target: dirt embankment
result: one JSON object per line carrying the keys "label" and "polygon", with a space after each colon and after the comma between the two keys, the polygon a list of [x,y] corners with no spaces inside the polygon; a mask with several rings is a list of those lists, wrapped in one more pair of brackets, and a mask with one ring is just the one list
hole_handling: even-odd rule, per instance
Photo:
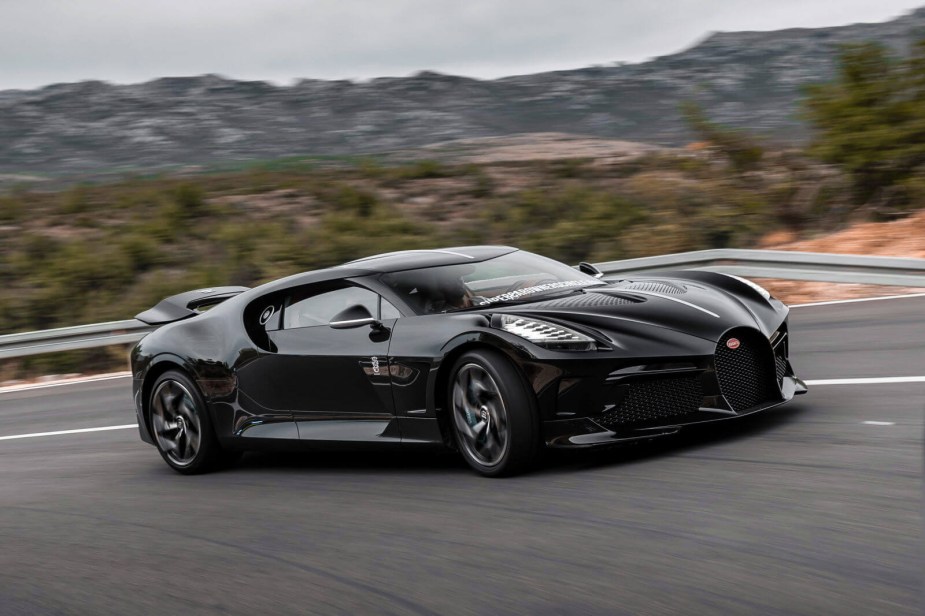
{"label": "dirt embankment", "polygon": [[[925,210],[908,217],[889,222],[856,224],[837,232],[815,238],[797,241],[785,233],[772,233],[765,238],[761,247],[766,249],[898,257],[925,258]],[[925,288],[889,287],[870,285],[846,284],[778,280],[761,280],[763,284],[776,296],[788,303],[795,303],[883,296],[925,292]]]}

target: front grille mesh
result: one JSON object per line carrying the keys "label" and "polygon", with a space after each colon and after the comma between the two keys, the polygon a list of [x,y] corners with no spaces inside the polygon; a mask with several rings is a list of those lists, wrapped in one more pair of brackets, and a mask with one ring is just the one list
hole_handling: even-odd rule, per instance
{"label": "front grille mesh", "polygon": [[[773,350],[769,341],[759,331],[749,328],[738,328],[725,334],[716,347],[714,358],[715,373],[721,392],[733,410],[744,411],[759,405],[781,400],[780,388],[788,370],[786,340],[780,341]],[[612,429],[629,425],[657,422],[668,423],[697,412],[705,400],[700,372],[696,374],[643,378],[618,386],[623,396],[617,405],[599,416],[596,421],[605,427]],[[731,349],[726,345],[730,338],[737,338],[740,343],[737,349]]]}
{"label": "front grille mesh", "polygon": [[[714,357],[716,373],[721,391],[734,411],[742,411],[766,402],[779,398],[779,389],[774,379],[778,369],[768,341],[758,331],[749,329],[738,329],[728,332],[718,343]],[[737,338],[741,345],[735,349],[731,349],[726,345],[731,338]]]}
{"label": "front grille mesh", "polygon": [[617,407],[601,415],[598,421],[606,427],[637,423],[676,417],[696,412],[700,407],[703,396],[699,374],[690,376],[649,379],[622,386],[627,388],[625,396]]}

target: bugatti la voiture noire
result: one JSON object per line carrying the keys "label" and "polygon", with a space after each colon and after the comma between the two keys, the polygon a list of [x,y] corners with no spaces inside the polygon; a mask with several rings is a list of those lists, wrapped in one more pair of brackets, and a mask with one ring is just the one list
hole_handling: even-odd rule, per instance
{"label": "bugatti la voiture noire", "polygon": [[527,470],[540,449],[604,446],[672,434],[686,426],[736,418],[774,407],[807,390],[788,362],[788,307],[752,282],[715,272],[687,271],[606,282],[588,263],[576,268],[510,247],[480,246],[390,253],[285,278],[253,289],[230,287],[197,290],[167,298],[137,318],[161,327],[143,338],[131,353],[134,399],[142,441],[155,445],[167,464],[181,473],[201,472],[230,462],[246,450],[370,446],[437,446],[457,449],[472,468],[489,477]]}

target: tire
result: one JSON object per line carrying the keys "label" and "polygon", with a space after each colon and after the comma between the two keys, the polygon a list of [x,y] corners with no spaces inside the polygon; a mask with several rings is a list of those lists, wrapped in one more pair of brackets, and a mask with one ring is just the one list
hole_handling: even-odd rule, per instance
{"label": "tire", "polygon": [[190,475],[211,471],[234,462],[241,456],[237,453],[223,451],[216,438],[203,396],[193,381],[182,372],[171,370],[161,375],[155,382],[149,399],[148,410],[151,432],[158,450],[165,462],[177,472]]}
{"label": "tire", "polygon": [[486,349],[466,353],[454,364],[448,389],[449,422],[458,448],[466,461],[476,472],[489,477],[511,476],[528,470],[534,462],[539,446],[540,435],[535,398],[523,378],[508,359],[498,352]]}

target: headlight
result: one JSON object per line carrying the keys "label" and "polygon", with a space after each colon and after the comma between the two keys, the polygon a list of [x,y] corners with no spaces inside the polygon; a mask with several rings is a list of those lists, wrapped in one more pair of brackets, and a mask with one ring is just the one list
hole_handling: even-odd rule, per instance
{"label": "headlight", "polygon": [[729,277],[733,278],[745,284],[757,292],[766,300],[770,300],[771,296],[770,292],[763,287],[747,279],[737,276],[729,274],[723,274]]}
{"label": "headlight", "polygon": [[501,314],[498,322],[500,329],[521,337],[535,344],[551,350],[596,350],[596,343],[592,338],[566,327],[540,320],[511,315]]}

